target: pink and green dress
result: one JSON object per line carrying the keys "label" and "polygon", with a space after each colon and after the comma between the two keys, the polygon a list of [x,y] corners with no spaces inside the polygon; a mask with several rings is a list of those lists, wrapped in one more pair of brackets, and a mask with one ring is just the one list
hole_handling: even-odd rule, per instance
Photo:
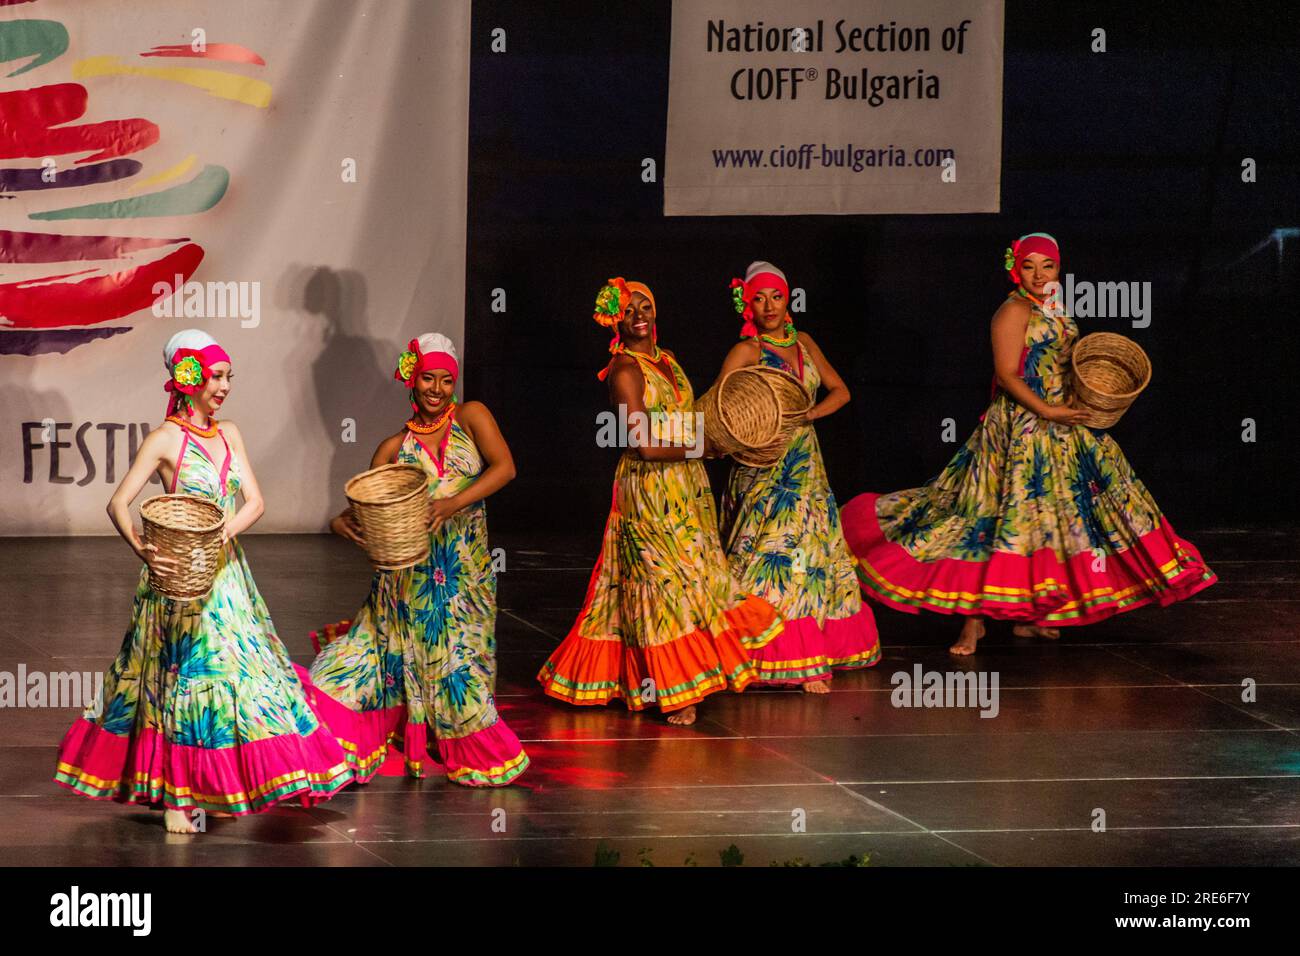
{"label": "pink and green dress", "polygon": [[[722,690],[741,691],[759,675],[751,655],[781,633],[781,621],[773,606],[742,589],[730,573],[719,537],[716,511],[707,475],[701,460],[645,461],[629,449],[617,464],[601,552],[590,579],[585,601],[571,630],[540,671],[538,679],[547,695],[576,705],[603,705],[619,698],[632,711],[654,706],[665,712],[682,709]],[[692,388],[676,359],[664,352],[673,376],[670,380],[659,365],[638,353],[627,352],[639,362],[645,381],[643,396],[656,440],[692,445],[694,424]]]}
{"label": "pink and green dress", "polygon": [[[494,698],[495,660],[496,576],[488,543],[485,503],[481,500],[449,517],[430,537],[430,556],[412,568],[374,573],[368,598],[355,618],[311,633],[319,652],[310,669],[309,694],[342,745],[359,782],[368,782],[382,767],[390,744],[403,755],[406,774],[423,778],[431,762],[454,782],[469,786],[504,786],[522,774],[530,762],[518,739],[499,716]],[[420,436],[408,430],[394,460],[423,467],[429,478],[429,495],[448,499],[470,485],[485,468],[473,439],[453,417],[438,448],[429,448]]]}
{"label": "pink and green dress", "polygon": [[[313,712],[286,650],[277,635],[237,539],[222,547],[212,589],[206,597],[188,602],[166,598],[149,587],[148,568],[143,568],[135,596],[131,623],[118,654],[105,675],[102,698],[71,726],[59,746],[55,782],[92,798],[241,815],[263,811],[280,802],[294,799],[306,805],[325,800],[354,780],[341,747]],[[186,431],[170,491],[212,498],[233,516],[240,481],[239,463],[227,445],[224,463],[219,468]]]}
{"label": "pink and green dress", "polygon": [[[1068,426],[1041,419],[999,388],[976,430],[939,475],[922,487],[886,494],[861,494],[843,509],[843,526],[865,592],[884,603],[901,610],[980,615],[1048,626],[1082,625],[1151,603],[1166,605],[1193,595],[1218,580],[1194,546],[1177,535],[1108,433],[1083,426]],[[1072,317],[1049,315],[1032,305],[1019,370],[1029,387],[1048,404],[1063,404],[1069,396],[1070,353],[1079,331]]]}
{"label": "pink and green dress", "polygon": [[[792,685],[831,678],[833,670],[864,668],[879,662],[881,651],[874,617],[859,592],[853,560],[840,527],[839,511],[829,484],[815,429],[811,423],[797,429],[779,463],[765,469],[735,464],[722,505],[722,536],[733,574],[743,589],[771,603],[785,620],[781,635],[752,654],[764,683]],[[776,352],[760,345],[760,364],[785,371],[800,381],[811,401],[822,382],[817,367],[801,341],[797,343],[797,367],[792,367]]]}

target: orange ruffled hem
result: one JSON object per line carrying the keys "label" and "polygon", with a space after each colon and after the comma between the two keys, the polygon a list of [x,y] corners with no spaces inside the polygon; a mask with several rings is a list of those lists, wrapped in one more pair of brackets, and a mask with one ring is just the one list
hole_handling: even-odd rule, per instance
{"label": "orange ruffled hem", "polygon": [[630,646],[617,639],[594,639],[578,633],[583,616],[537,674],[546,695],[577,705],[603,705],[620,698],[630,710],[639,711],[656,705],[666,713],[700,702],[709,695],[729,688],[737,693],[759,678],[757,665],[750,659],[749,650],[764,646],[782,631],[782,621],[774,608],[762,599],[749,594],[742,603],[724,612],[723,619],[710,628],[701,628],[658,645]]}

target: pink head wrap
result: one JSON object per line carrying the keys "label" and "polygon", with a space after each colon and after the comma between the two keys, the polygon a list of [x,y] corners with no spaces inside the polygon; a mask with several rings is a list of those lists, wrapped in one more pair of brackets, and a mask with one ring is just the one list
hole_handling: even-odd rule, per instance
{"label": "pink head wrap", "polygon": [[[426,371],[433,369],[444,369],[450,372],[454,383],[459,377],[459,369],[455,347],[449,338],[439,333],[427,333],[410,341],[406,350],[401,354],[394,375],[395,380],[402,382],[409,390],[413,390],[418,379]],[[418,410],[418,406],[412,397],[411,403],[413,410]]]}
{"label": "pink head wrap", "polygon": [[731,283],[734,304],[744,323],[741,332],[741,337],[753,337],[758,335],[758,331],[753,322],[753,314],[752,303],[758,291],[765,288],[777,288],[787,300],[789,292],[787,279],[782,271],[767,261],[755,261],[748,266],[744,280],[735,277]]}
{"label": "pink head wrap", "polygon": [[1006,250],[1004,256],[1004,268],[1008,271],[1010,280],[1020,286],[1020,269],[1025,259],[1031,254],[1037,253],[1047,256],[1059,264],[1059,248],[1055,238],[1046,233],[1031,233],[1016,239]]}
{"label": "pink head wrap", "polygon": [[197,329],[187,329],[173,335],[164,348],[164,363],[170,376],[163,387],[169,394],[166,416],[174,415],[182,401],[182,396],[193,396],[201,393],[212,374],[212,366],[222,362],[233,364],[228,354],[209,334]]}
{"label": "pink head wrap", "polygon": [[428,333],[416,339],[410,340],[407,349],[399,358],[398,366],[394,374],[395,379],[404,383],[408,388],[413,388],[416,379],[426,371],[432,369],[445,369],[451,373],[453,380],[458,380],[459,374],[458,362],[455,354],[454,345],[446,337],[436,333]]}

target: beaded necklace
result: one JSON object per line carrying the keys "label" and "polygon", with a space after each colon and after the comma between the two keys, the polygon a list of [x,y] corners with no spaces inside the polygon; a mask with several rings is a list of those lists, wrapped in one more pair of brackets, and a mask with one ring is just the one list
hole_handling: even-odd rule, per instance
{"label": "beaded necklace", "polygon": [[769,334],[765,333],[759,336],[763,342],[775,347],[788,347],[794,345],[797,340],[797,331],[792,321],[788,319],[784,325],[785,339],[778,339]]}
{"label": "beaded necklace", "polygon": [[204,438],[214,438],[218,433],[218,424],[215,418],[209,418],[209,427],[205,429],[195,425],[188,420],[176,415],[168,415],[165,420],[175,423],[192,434]]}
{"label": "beaded necklace", "polygon": [[656,343],[652,344],[653,353],[648,355],[644,353],[629,350],[623,342],[619,341],[610,351],[615,354],[626,354],[632,357],[657,363],[660,361],[663,353]]}
{"label": "beaded necklace", "polygon": [[456,404],[453,400],[444,411],[431,423],[427,424],[423,423],[415,416],[406,422],[406,427],[412,432],[425,435],[434,433],[445,425],[456,409]]}

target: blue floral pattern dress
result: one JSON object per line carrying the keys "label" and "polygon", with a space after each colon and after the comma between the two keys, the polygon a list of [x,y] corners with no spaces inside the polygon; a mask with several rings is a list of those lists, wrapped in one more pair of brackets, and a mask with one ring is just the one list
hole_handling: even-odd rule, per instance
{"label": "blue floral pattern dress", "polygon": [[[422,777],[429,757],[442,765],[451,781],[470,786],[503,786],[525,771],[530,761],[515,735],[499,716],[494,698],[495,660],[496,577],[488,542],[485,502],[481,500],[449,517],[431,536],[429,557],[409,569],[375,572],[367,600],[354,619],[312,633],[319,650],[309,674],[316,702],[344,747],[359,781],[368,781],[382,766],[390,741],[402,750],[408,775]],[[453,417],[436,452],[417,434],[407,430],[395,461],[420,466],[428,475],[431,498],[450,498],[469,486],[484,469],[484,461],[470,436]]]}
{"label": "blue floral pattern dress", "polygon": [[[1189,597],[1218,580],[1194,546],[1176,534],[1112,437],[1104,430],[1054,423],[1035,414],[999,388],[977,428],[939,475],[923,486],[889,494],[862,494],[845,505],[844,527],[865,593],[895,608],[987,616],[1046,625],[1081,625],[1154,602],[1163,605]],[[1019,371],[1026,384],[1049,405],[1061,405],[1070,398],[1070,355],[1079,330],[1071,316],[1047,314],[1033,304],[1027,324]]]}
{"label": "blue floral pattern dress", "polygon": [[[743,589],[773,604],[784,619],[784,630],[775,640],[752,653],[762,681],[773,684],[797,684],[830,678],[833,670],[873,666],[880,658],[880,645],[872,610],[862,602],[851,555],[842,534],[836,500],[831,490],[814,426],[810,423],[797,429],[780,461],[766,468],[734,464],[722,505],[722,536],[733,574]],[[792,368],[779,353],[760,345],[760,365],[783,371],[799,381],[811,401],[821,384],[820,372],[802,342],[797,342],[798,365]]]}
{"label": "blue floral pattern dress", "polygon": [[[133,603],[132,623],[104,679],[102,698],[68,730],[59,749],[55,781],[88,797],[243,815],[265,810],[279,802],[296,798],[306,805],[326,799],[353,780],[343,750],[314,713],[285,648],[278,637],[237,538],[223,546],[210,593],[190,602],[168,598],[150,588],[147,566],[142,568]],[[227,443],[225,460],[220,468],[186,431],[173,478],[172,492],[210,498],[221,505],[228,518],[234,514],[240,483],[240,465]]]}

